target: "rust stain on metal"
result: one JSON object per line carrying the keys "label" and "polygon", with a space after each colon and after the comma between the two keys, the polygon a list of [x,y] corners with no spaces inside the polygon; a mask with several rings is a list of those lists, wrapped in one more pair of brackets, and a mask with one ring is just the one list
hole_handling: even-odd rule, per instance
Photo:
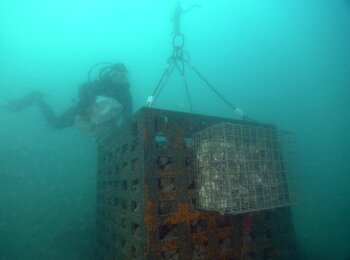
{"label": "rust stain on metal", "polygon": [[179,127],[178,130],[178,134],[175,139],[175,147],[179,149],[183,148],[183,142],[184,132],[185,132],[183,128],[181,127]]}
{"label": "rust stain on metal", "polygon": [[234,257],[235,253],[234,255],[234,251],[230,250],[226,251],[225,251],[221,253],[220,259],[225,260],[233,259],[231,258]]}
{"label": "rust stain on metal", "polygon": [[151,233],[152,235],[152,230],[154,229],[158,222],[158,220],[156,216],[155,217],[153,213],[154,209],[154,205],[150,199],[149,196],[148,188],[149,187],[145,186],[145,202],[146,200],[145,208],[145,212],[144,219],[147,231],[146,234],[146,245],[147,251],[149,254],[152,250],[153,244]]}
{"label": "rust stain on metal", "polygon": [[160,201],[165,201],[172,200],[176,200],[176,191],[171,191],[169,192],[160,192],[158,195],[159,202]]}
{"label": "rust stain on metal", "polygon": [[167,240],[163,241],[158,252],[159,256],[161,252],[165,251],[169,251],[174,250],[178,248],[179,248],[180,244],[179,240],[169,239],[171,240]]}
{"label": "rust stain on metal", "polygon": [[160,172],[159,176],[162,177],[175,177],[179,175],[180,174],[179,170],[164,170]]}
{"label": "rust stain on metal", "polygon": [[217,236],[221,239],[229,238],[232,234],[233,230],[231,227],[226,227],[228,228],[223,228],[218,230],[217,232]]}
{"label": "rust stain on metal", "polygon": [[178,207],[178,211],[175,214],[170,216],[166,219],[165,218],[165,223],[170,224],[187,223],[187,224],[191,221],[196,220],[199,218],[200,214],[198,211],[192,211],[189,209],[189,205],[186,203],[179,203]]}
{"label": "rust stain on metal", "polygon": [[214,230],[212,229],[216,228],[216,223],[215,219],[219,217],[219,213],[215,212],[211,212],[201,211],[201,217],[203,217],[206,221],[208,226],[208,230]]}
{"label": "rust stain on metal", "polygon": [[143,129],[143,137],[144,143],[146,143],[148,139],[148,132],[146,127],[144,128]]}
{"label": "rust stain on metal", "polygon": [[203,232],[201,233],[199,233],[191,235],[191,240],[193,243],[194,244],[202,244],[208,240],[207,233]]}

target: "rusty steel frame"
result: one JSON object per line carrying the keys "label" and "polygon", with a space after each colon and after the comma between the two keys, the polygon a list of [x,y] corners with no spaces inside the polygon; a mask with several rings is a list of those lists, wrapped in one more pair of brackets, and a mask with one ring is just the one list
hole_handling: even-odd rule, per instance
{"label": "rusty steel frame", "polygon": [[197,209],[195,183],[193,134],[215,124],[223,122],[239,123],[252,126],[257,124],[238,120],[148,108],[142,108],[136,113],[131,121],[126,123],[99,145],[97,177],[97,232],[96,259],[236,259],[245,256],[261,258],[267,255],[282,257],[286,255],[295,255],[295,241],[290,209],[287,207],[254,213],[254,220],[247,230],[245,222],[246,214],[236,216]]}

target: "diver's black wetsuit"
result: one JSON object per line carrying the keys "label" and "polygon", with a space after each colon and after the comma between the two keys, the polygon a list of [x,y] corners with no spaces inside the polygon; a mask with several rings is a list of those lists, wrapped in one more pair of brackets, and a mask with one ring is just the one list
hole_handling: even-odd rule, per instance
{"label": "diver's black wetsuit", "polygon": [[34,92],[23,98],[9,103],[9,109],[13,111],[19,111],[36,102],[49,125],[58,129],[69,127],[74,125],[75,123],[76,116],[85,117],[89,117],[93,105],[97,96],[102,96],[116,99],[123,107],[122,116],[126,119],[132,116],[132,98],[129,90],[130,88],[130,83],[118,84],[119,85],[114,84],[110,78],[103,78],[95,81],[82,84],[80,88],[79,99],[76,105],[70,108],[60,116],[57,116],[50,106],[46,102],[43,97],[39,92]]}

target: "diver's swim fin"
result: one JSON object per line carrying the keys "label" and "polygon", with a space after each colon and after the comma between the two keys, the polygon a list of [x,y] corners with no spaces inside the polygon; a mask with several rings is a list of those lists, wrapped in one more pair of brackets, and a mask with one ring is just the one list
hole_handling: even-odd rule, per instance
{"label": "diver's swim fin", "polygon": [[32,105],[45,96],[41,91],[32,91],[25,96],[19,99],[8,102],[6,105],[5,103],[3,107],[7,108],[9,111],[16,112],[22,111],[24,109]]}

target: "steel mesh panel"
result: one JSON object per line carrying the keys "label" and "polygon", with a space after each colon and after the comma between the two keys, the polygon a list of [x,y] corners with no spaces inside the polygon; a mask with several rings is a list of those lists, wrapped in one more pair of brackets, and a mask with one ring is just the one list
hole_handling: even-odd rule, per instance
{"label": "steel mesh panel", "polygon": [[278,132],[274,127],[252,126],[225,122],[208,127],[194,135],[196,156],[196,172],[198,201],[198,206],[203,209],[236,214],[280,207],[290,205],[291,203],[285,176],[281,147],[278,140]]}

